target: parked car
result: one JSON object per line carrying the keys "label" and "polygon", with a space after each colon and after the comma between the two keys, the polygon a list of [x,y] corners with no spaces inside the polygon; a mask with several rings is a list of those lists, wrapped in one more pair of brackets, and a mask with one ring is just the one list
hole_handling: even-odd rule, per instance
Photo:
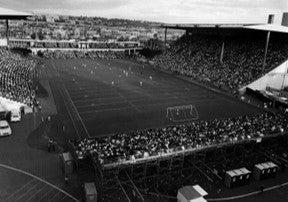
{"label": "parked car", "polygon": [[7,121],[5,120],[1,120],[0,123],[0,136],[8,136],[12,135],[12,131]]}

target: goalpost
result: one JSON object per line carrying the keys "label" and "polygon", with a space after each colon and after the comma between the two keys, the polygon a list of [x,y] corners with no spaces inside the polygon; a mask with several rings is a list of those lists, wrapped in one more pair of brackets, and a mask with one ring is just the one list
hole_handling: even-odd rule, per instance
{"label": "goalpost", "polygon": [[193,121],[198,120],[199,116],[198,112],[195,106],[193,105],[184,105],[182,106],[177,106],[169,107],[168,106],[166,115],[167,119],[173,122],[178,122]]}

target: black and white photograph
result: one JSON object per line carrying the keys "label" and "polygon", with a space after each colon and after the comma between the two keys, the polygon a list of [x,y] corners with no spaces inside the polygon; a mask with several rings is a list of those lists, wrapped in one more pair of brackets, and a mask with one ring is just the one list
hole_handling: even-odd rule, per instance
{"label": "black and white photograph", "polygon": [[0,0],[0,202],[288,202],[288,0]]}

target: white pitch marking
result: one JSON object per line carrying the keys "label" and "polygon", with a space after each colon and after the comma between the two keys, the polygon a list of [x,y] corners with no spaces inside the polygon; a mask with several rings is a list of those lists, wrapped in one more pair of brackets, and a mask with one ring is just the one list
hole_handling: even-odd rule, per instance
{"label": "white pitch marking", "polygon": [[24,197],[31,191],[36,187],[39,185],[41,185],[40,181],[39,183],[38,181],[37,183],[33,185],[33,186],[28,189],[28,192],[26,189],[25,193],[24,193],[17,197],[15,201],[16,201]]}
{"label": "white pitch marking", "polygon": [[68,91],[64,85],[63,86],[64,89],[63,89],[67,96],[70,101],[70,102],[72,105],[72,106],[75,110],[77,116],[81,123],[84,128],[85,132],[90,139],[91,137],[86,127],[86,126],[83,121],[73,101]]}
{"label": "white pitch marking", "polygon": [[[31,195],[33,196],[31,196],[26,200],[27,202],[37,195],[39,193],[46,187],[44,186],[41,188],[33,194]],[[65,194],[65,196],[66,196],[66,195]]]}
{"label": "white pitch marking", "polygon": [[18,191],[20,191],[25,188],[25,187],[29,185],[33,182],[34,182],[35,179],[33,179],[31,180],[18,189],[14,192],[7,198],[5,199],[7,200],[14,196],[16,194],[20,192]]}
{"label": "white pitch marking", "polygon": [[[259,191],[256,191],[241,195],[234,196],[230,197],[222,198],[206,199],[209,201],[225,201],[243,198],[254,195],[261,193],[260,189]],[[267,188],[263,190],[264,192],[272,190],[283,187],[288,185],[288,182],[286,182],[284,183],[270,187]]]}

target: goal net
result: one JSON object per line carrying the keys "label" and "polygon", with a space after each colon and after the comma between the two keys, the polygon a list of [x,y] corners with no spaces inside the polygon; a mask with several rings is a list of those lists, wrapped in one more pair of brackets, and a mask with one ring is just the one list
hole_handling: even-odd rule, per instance
{"label": "goal net", "polygon": [[182,106],[177,106],[169,107],[167,108],[167,112],[166,116],[168,120],[175,122],[179,122],[192,121],[198,120],[199,117],[198,112],[195,106],[193,105],[184,105]]}

